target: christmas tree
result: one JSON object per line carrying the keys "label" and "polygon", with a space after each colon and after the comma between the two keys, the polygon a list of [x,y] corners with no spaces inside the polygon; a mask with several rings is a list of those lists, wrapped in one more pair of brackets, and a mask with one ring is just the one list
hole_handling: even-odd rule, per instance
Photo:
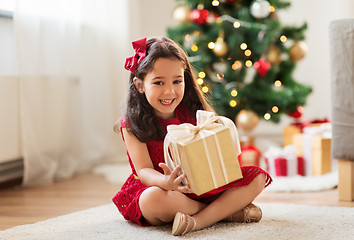
{"label": "christmas tree", "polygon": [[252,130],[261,118],[278,123],[284,113],[295,118],[300,117],[308,95],[312,91],[311,87],[297,82],[292,76],[297,63],[306,55],[307,48],[304,40],[307,27],[306,22],[301,26],[286,26],[282,25],[277,15],[278,10],[289,8],[291,2],[279,0],[184,0],[173,10],[173,17],[177,21],[177,25],[168,29],[168,36],[180,44],[187,51],[203,92],[209,96],[210,102],[217,113],[235,120],[245,130]]}

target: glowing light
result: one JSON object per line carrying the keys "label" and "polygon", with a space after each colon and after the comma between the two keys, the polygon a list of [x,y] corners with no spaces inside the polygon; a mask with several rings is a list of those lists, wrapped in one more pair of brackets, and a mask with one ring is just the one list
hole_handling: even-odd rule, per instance
{"label": "glowing light", "polygon": [[210,49],[214,49],[215,47],[215,43],[213,42],[209,42],[208,47]]}
{"label": "glowing light", "polygon": [[240,22],[236,21],[237,22],[234,22],[233,26],[235,27],[233,28],[237,28],[236,29],[240,27],[241,26]]}
{"label": "glowing light", "polygon": [[235,70],[242,68],[242,63],[241,62],[237,60],[237,61],[234,62],[232,66],[232,69]]}
{"label": "glowing light", "polygon": [[205,72],[201,71],[201,73],[200,71],[198,75],[199,77],[200,78],[205,78],[206,75]]}
{"label": "glowing light", "polygon": [[236,91],[235,89],[231,91],[231,95],[232,97],[236,97],[238,94],[237,89]]}
{"label": "glowing light", "polygon": [[188,33],[186,36],[185,34],[185,39],[186,41],[190,41],[191,39],[191,37]]}
{"label": "glowing light", "polygon": [[240,47],[242,50],[246,50],[247,48],[247,44],[246,43],[242,43],[240,46]]}
{"label": "glowing light", "polygon": [[207,93],[209,90],[210,89],[206,86],[205,86],[203,87],[202,88],[202,92]]}
{"label": "glowing light", "polygon": [[218,74],[217,73],[217,78],[220,80],[224,78],[224,74],[222,73]]}
{"label": "glowing light", "polygon": [[282,84],[283,83],[279,80],[276,80],[274,83],[274,84],[276,87],[280,87]]}
{"label": "glowing light", "polygon": [[274,6],[270,6],[269,8],[269,12],[273,13],[274,11],[275,13],[275,9],[276,10]]}
{"label": "glowing light", "polygon": [[201,85],[205,82],[204,81],[202,78],[198,78],[197,80],[197,84],[200,85]]}
{"label": "glowing light", "polygon": [[245,63],[246,67],[251,67],[253,64],[251,60],[247,60]]}
{"label": "glowing light", "polygon": [[248,49],[244,52],[245,56],[250,56],[252,52],[250,52],[252,51]]}
{"label": "glowing light", "polygon": [[277,106],[273,106],[272,109],[273,114],[274,113],[278,113],[279,109]]}
{"label": "glowing light", "polygon": [[194,52],[198,51],[198,47],[195,45],[194,44],[191,48],[192,51]]}
{"label": "glowing light", "polygon": [[220,4],[218,0],[213,0],[212,3],[213,6],[219,6],[219,4]]}
{"label": "glowing light", "polygon": [[265,115],[264,113],[264,118],[265,120],[269,120],[271,117],[272,116],[268,113],[266,113]]}
{"label": "glowing light", "polygon": [[283,34],[280,38],[280,41],[284,43],[285,42],[287,41],[287,37],[284,35]]}
{"label": "glowing light", "polygon": [[236,107],[237,103],[235,100],[231,100],[229,104],[230,104],[231,107]]}

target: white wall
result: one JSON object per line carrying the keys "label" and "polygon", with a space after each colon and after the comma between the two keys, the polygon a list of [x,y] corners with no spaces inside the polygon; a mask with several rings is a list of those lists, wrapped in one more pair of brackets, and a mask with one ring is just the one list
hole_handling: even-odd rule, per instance
{"label": "white wall", "polygon": [[[308,29],[306,33],[306,42],[309,48],[307,56],[303,60],[298,63],[294,76],[296,80],[313,86],[313,92],[308,99],[307,104],[304,109],[303,120],[311,120],[318,118],[330,117],[330,76],[329,55],[328,28],[330,21],[337,19],[354,17],[354,0],[340,0],[336,1],[326,0],[293,0],[289,9],[283,10],[278,13],[281,21],[285,24],[292,24],[301,25],[305,20],[308,24]],[[166,35],[166,31],[167,27],[176,24],[172,17],[173,8],[178,4],[173,0],[152,0],[148,1],[140,0],[133,0],[135,9],[132,14],[136,20],[136,27],[131,36],[132,40],[146,36]],[[282,127],[292,122],[291,118],[284,116],[280,124],[278,125],[263,121],[258,126],[253,133],[259,136],[278,138],[278,142],[281,141]],[[137,17],[134,13],[139,13]]]}

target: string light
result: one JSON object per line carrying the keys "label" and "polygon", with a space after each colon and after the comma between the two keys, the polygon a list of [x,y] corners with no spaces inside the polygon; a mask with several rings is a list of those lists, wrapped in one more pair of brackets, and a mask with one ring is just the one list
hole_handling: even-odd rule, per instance
{"label": "string light", "polygon": [[272,116],[268,113],[266,113],[265,115],[264,113],[264,118],[265,120],[269,120],[271,117]]}
{"label": "string light", "polygon": [[230,104],[231,107],[236,107],[237,103],[235,100],[231,100],[229,104]]}
{"label": "string light", "polygon": [[252,51],[248,49],[244,52],[245,56],[250,56],[252,52],[250,52]]}
{"label": "string light", "polygon": [[205,82],[204,81],[202,78],[198,78],[197,80],[197,84],[200,85],[201,85]]}
{"label": "string light", "polygon": [[239,61],[237,60],[233,63],[232,68],[234,70],[236,70],[242,68],[242,63]]}
{"label": "string light", "polygon": [[240,47],[242,50],[246,50],[247,48],[247,44],[246,43],[242,43],[240,46]]}
{"label": "string light", "polygon": [[220,4],[218,0],[213,0],[212,3],[213,6],[219,6],[219,4]]}
{"label": "string light", "polygon": [[206,86],[205,86],[203,87],[202,88],[202,92],[207,93],[209,90],[210,89]]}
{"label": "string light", "polygon": [[247,60],[245,63],[246,67],[251,67],[253,64],[251,60]]}
{"label": "string light", "polygon": [[200,78],[205,78],[206,75],[205,72],[201,71],[201,73],[200,71],[198,75],[199,77]]}
{"label": "string light", "polygon": [[279,109],[277,106],[273,106],[272,109],[273,114],[274,113],[278,113]]}
{"label": "string light", "polygon": [[198,51],[198,49],[197,45],[193,45],[191,48],[192,51],[194,52]]}
{"label": "string light", "polygon": [[237,28],[235,29],[240,28],[241,25],[239,21],[235,21],[233,24],[234,28]]}
{"label": "string light", "polygon": [[222,73],[218,74],[217,73],[217,78],[220,80],[224,78],[224,74]]}
{"label": "string light", "polygon": [[215,43],[213,42],[209,42],[208,47],[210,49],[214,49],[215,47]]}
{"label": "string light", "polygon": [[237,89],[236,91],[235,89],[231,91],[231,95],[232,97],[236,97],[238,94]]}
{"label": "string light", "polygon": [[190,41],[191,39],[191,35],[187,34],[186,36],[185,34],[185,39],[186,41]]}
{"label": "string light", "polygon": [[269,12],[273,13],[274,11],[275,13],[275,9],[276,10],[274,6],[270,6],[269,8]]}
{"label": "string light", "polygon": [[280,41],[284,43],[285,42],[287,41],[287,37],[284,35],[283,34],[280,38]]}
{"label": "string light", "polygon": [[276,87],[280,87],[282,84],[283,83],[279,80],[276,80],[274,83],[274,84]]}

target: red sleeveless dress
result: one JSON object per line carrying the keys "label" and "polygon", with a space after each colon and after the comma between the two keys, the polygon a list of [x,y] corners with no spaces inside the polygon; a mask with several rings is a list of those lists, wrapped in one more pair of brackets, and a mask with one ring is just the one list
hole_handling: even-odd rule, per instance
{"label": "red sleeveless dress", "polygon": [[[114,196],[112,200],[125,219],[143,226],[148,226],[150,225],[143,217],[138,204],[139,198],[143,191],[149,187],[145,185],[136,177],[137,175],[134,166],[128,152],[127,152],[129,161],[132,171],[132,173],[123,185],[120,191]],[[239,187],[247,185],[258,175],[262,173],[266,175],[266,187],[270,184],[272,180],[269,174],[260,168],[255,166],[246,166],[241,167],[243,178],[230,183],[226,185],[208,192],[199,196],[192,194],[186,194],[191,198],[200,201],[208,201],[222,192],[230,188]],[[188,109],[181,107],[177,107],[175,113],[175,119],[159,119],[159,123],[162,129],[166,130],[168,125],[174,124],[177,125],[183,123],[191,123],[195,125],[196,123],[195,117],[191,115]],[[164,171],[157,165],[164,162],[163,140],[155,139],[147,143],[147,147],[153,163],[154,169],[162,173]],[[127,123],[124,121],[124,117],[120,120],[121,128],[127,127]],[[123,134],[122,136],[124,141]]]}

